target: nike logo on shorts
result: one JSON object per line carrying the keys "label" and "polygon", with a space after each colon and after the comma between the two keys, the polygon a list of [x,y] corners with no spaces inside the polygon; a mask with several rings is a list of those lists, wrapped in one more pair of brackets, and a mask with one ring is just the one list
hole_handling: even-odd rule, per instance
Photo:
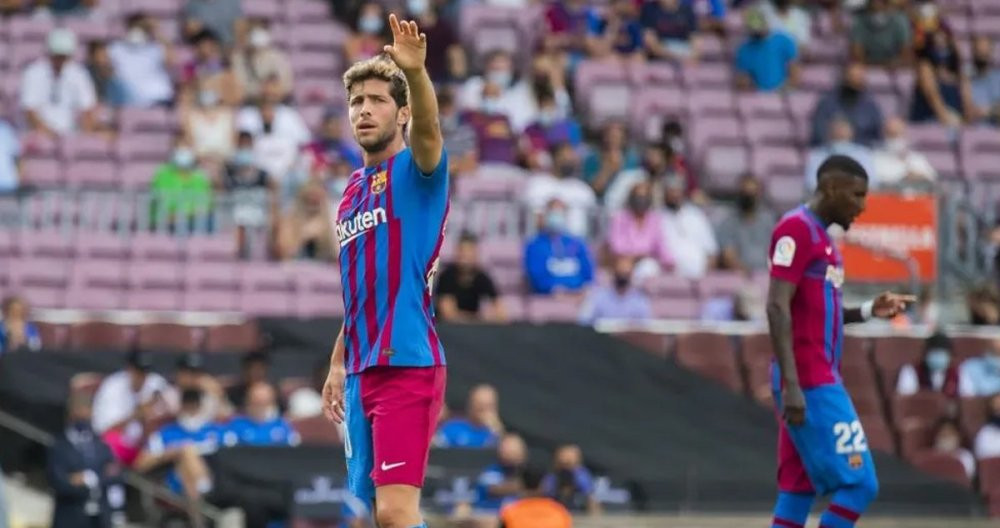
{"label": "nike logo on shorts", "polygon": [[381,469],[382,471],[386,471],[402,466],[406,464],[406,462],[401,462],[389,464],[383,461],[381,465]]}

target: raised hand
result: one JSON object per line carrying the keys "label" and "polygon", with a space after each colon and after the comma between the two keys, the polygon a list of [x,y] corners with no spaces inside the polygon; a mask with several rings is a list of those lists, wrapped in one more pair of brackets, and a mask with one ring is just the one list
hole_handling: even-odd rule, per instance
{"label": "raised hand", "polygon": [[414,71],[424,67],[427,52],[426,35],[420,32],[415,21],[399,21],[394,13],[389,15],[389,23],[393,37],[393,44],[384,46],[384,50],[389,56],[404,73]]}
{"label": "raised hand", "polygon": [[889,319],[894,317],[905,310],[907,305],[916,301],[917,299],[915,295],[899,294],[888,292],[884,292],[874,299],[872,307],[872,315],[880,318]]}

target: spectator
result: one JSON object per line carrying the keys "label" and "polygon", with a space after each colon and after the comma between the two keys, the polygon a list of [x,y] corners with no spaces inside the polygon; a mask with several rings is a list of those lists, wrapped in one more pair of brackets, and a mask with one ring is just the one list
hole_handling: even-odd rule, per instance
{"label": "spectator", "polygon": [[49,55],[33,62],[24,70],[20,88],[20,104],[25,110],[29,128],[53,137],[71,133],[78,129],[89,133],[97,128],[95,107],[97,102],[94,86],[85,68],[79,63],[72,59],[76,46],[76,35],[68,29],[58,28],[50,32],[47,39]]}
{"label": "spectator", "polygon": [[987,121],[1000,126],[1000,68],[995,64],[993,56],[993,40],[988,37],[982,35],[975,38],[973,45],[973,71],[970,82],[972,102],[975,106],[975,116],[977,121]]}
{"label": "spectator", "polygon": [[51,4],[52,4],[52,0],[27,0],[30,4],[28,9],[30,18],[36,20],[50,21],[54,19],[54,15]]}
{"label": "spectator", "polygon": [[[244,98],[243,88],[223,52],[222,44],[217,35],[209,30],[202,30],[193,37],[194,57],[183,68],[181,78],[182,84],[185,88],[184,98],[189,100],[196,97],[195,91],[206,90],[211,90],[218,94],[222,103],[228,106],[236,106],[242,103]],[[217,0],[193,0],[214,2]]]}
{"label": "spectator", "polygon": [[224,168],[222,184],[223,189],[227,191],[253,190],[266,189],[272,187],[272,181],[265,172],[256,165],[256,156],[253,149],[253,136],[247,132],[240,132],[237,138],[236,150],[226,163]]}
{"label": "spectator", "polygon": [[328,359],[324,358],[318,362],[314,368],[310,385],[295,389],[288,397],[287,419],[294,420],[323,416],[323,409],[322,391],[329,371],[330,365]]}
{"label": "spectator", "polygon": [[512,57],[505,51],[497,50],[485,55],[482,75],[472,77],[465,81],[459,92],[458,103],[461,109],[490,114],[498,114],[506,117],[515,133],[519,133],[537,118],[537,108],[533,98],[530,84],[526,81],[517,78]]}
{"label": "spectator", "polygon": [[186,143],[194,146],[195,157],[219,162],[234,153],[234,142],[236,135],[235,114],[231,107],[222,105],[220,96],[216,91],[210,88],[198,90],[197,105],[182,105],[180,115],[182,132]]}
{"label": "spectator", "polygon": [[979,460],[1000,456],[1000,393],[992,396],[989,402],[989,416],[987,421],[977,433],[975,440],[974,451],[975,457]]}
{"label": "spectator", "polygon": [[381,4],[377,2],[365,2],[359,11],[354,26],[354,34],[344,46],[344,51],[348,64],[372,58],[382,53],[385,45],[390,44],[391,30],[385,23],[387,17]]}
{"label": "spectator", "polygon": [[526,274],[531,291],[538,294],[577,294],[593,280],[592,257],[584,239],[569,234],[567,230],[567,207],[560,201],[554,198],[548,205],[543,218],[541,231],[529,241],[526,247],[524,259]]}
{"label": "spectator", "polygon": [[968,292],[967,303],[970,315],[970,324],[977,326],[992,326],[1000,324],[1000,296],[995,285],[987,283],[973,288]]}
{"label": "spectator", "polygon": [[239,28],[243,23],[241,18],[242,14],[241,0],[188,0],[181,13],[182,19],[183,36],[190,40],[196,40],[199,33],[209,31],[218,37],[221,43],[228,47],[235,43]]}
{"label": "spectator", "polygon": [[442,320],[452,322],[472,322],[479,321],[504,322],[507,318],[502,304],[498,298],[498,292],[490,275],[480,266],[477,240],[474,235],[466,233],[459,239],[456,261],[448,265],[437,277],[436,286],[437,299],[436,312]]}
{"label": "spectator", "polygon": [[798,49],[793,39],[784,33],[772,31],[766,19],[758,8],[749,8],[745,15],[745,25],[750,37],[737,49],[735,63],[737,87],[744,90],[774,91],[786,86],[794,86],[797,82],[799,67],[797,62],[798,56]]}
{"label": "spectator", "polygon": [[[552,88],[546,85],[540,88],[537,98],[539,111],[537,120],[527,127],[522,138],[522,156],[529,159],[540,154],[549,152],[553,146],[559,143],[568,143],[575,148],[581,147],[583,142],[582,128],[576,119],[566,113],[556,100],[556,96]],[[529,163],[529,166],[540,165]]]}
{"label": "spectator", "polygon": [[449,170],[459,174],[469,172],[475,169],[478,164],[478,144],[477,131],[463,120],[455,104],[452,94],[446,90],[437,91],[439,114],[439,120],[444,141],[444,149],[448,152]]}
{"label": "spectator", "polygon": [[230,435],[241,445],[266,446],[276,446],[280,445],[291,446],[297,445],[300,441],[298,434],[292,427],[280,414],[276,393],[272,385],[266,382],[259,382],[250,386],[247,391],[246,398],[245,415],[235,417],[227,426],[226,430],[227,444],[230,440]]}
{"label": "spectator", "polygon": [[[923,41],[916,49],[917,64],[915,90],[910,111],[910,120],[916,122],[937,121],[945,125],[959,127],[972,112],[971,91],[968,77],[963,70],[961,57],[954,35],[942,26],[924,36]],[[933,8],[932,4],[925,5]]]}
{"label": "spectator", "polygon": [[573,235],[585,236],[590,232],[591,216],[595,212],[596,198],[593,190],[581,178],[581,166],[577,152],[569,143],[561,143],[554,146],[551,151],[552,165],[552,173],[538,174],[529,179],[523,194],[523,200],[531,211],[543,210],[551,200],[558,198],[567,208],[567,231]]}
{"label": "spectator", "polygon": [[762,3],[760,8],[767,22],[768,27],[775,31],[782,32],[792,38],[799,49],[803,49],[810,42],[812,34],[812,20],[808,12],[798,5],[796,0],[769,0]]}
{"label": "spectator", "polygon": [[678,142],[662,140],[657,143],[648,143],[643,149],[640,166],[634,169],[624,170],[618,173],[607,187],[603,196],[606,208],[613,211],[627,207],[628,197],[633,187],[640,182],[647,182],[651,184],[653,192],[653,209],[662,207],[663,181],[669,176],[680,175],[685,179],[687,191],[693,201],[704,193],[697,188],[697,180],[689,170],[683,157],[672,145]]}
{"label": "spectator", "polygon": [[[51,528],[76,528],[81,527],[108,528],[112,527],[112,511],[124,507],[124,491],[120,485],[121,469],[110,449],[91,426],[92,408],[87,396],[78,393],[71,394],[67,406],[67,424],[48,451],[47,472],[49,483],[53,490],[54,507]],[[6,518],[0,518],[0,525],[5,526]],[[0,508],[0,516],[5,513]]]}
{"label": "spectator", "polygon": [[830,123],[838,117],[846,119],[853,129],[855,142],[868,147],[872,147],[882,140],[883,116],[880,108],[872,95],[866,91],[865,66],[859,62],[852,62],[845,66],[840,86],[822,97],[817,103],[812,116],[812,144],[821,145],[829,140]]}
{"label": "spectator", "polygon": [[542,48],[549,51],[568,54],[569,59],[573,64],[577,63],[585,57],[587,35],[589,31],[588,25],[590,9],[587,4],[586,0],[568,0],[564,1],[549,1],[545,8],[545,30],[542,36]]}
{"label": "spectator", "polygon": [[637,183],[633,186],[628,198],[627,207],[614,213],[611,217],[607,235],[608,247],[613,255],[628,258],[635,261],[649,260],[656,270],[673,268],[674,257],[667,248],[662,230],[663,226],[660,210],[653,208],[653,185],[647,180]]}
{"label": "spectator", "polygon": [[591,58],[598,59],[608,58],[630,60],[642,60],[643,40],[642,27],[638,18],[638,3],[632,0],[612,0],[603,15],[598,7],[593,7],[588,11],[587,22],[588,31],[585,43],[586,49]]}
{"label": "spectator", "polygon": [[906,122],[899,117],[892,117],[886,121],[884,134],[885,140],[881,148],[876,150],[873,157],[873,167],[878,177],[879,184],[885,186],[923,184],[932,184],[937,178],[937,173],[925,155],[914,150],[907,139]]}
{"label": "spectator", "polygon": [[517,141],[508,117],[504,114],[476,111],[472,111],[463,114],[464,120],[475,132],[476,136],[478,156],[479,162],[512,165],[517,164]]}
{"label": "spectator", "polygon": [[429,0],[408,0],[407,5],[407,10],[410,16],[417,22],[420,29],[427,37],[427,55],[425,65],[432,80],[437,83],[451,82],[463,78],[467,62],[465,51],[460,42],[458,35],[451,22],[446,18],[439,16],[436,2]]}
{"label": "spectator", "polygon": [[[177,391],[196,390],[202,395],[200,408],[204,422],[210,422],[230,416],[232,412],[224,389],[217,379],[205,371],[204,364],[204,359],[199,353],[190,353],[181,357],[178,361],[174,380]],[[172,407],[180,408],[179,400]],[[179,398],[179,394],[175,393],[175,397]]]}
{"label": "spectator", "polygon": [[649,300],[647,296],[632,286],[634,262],[632,258],[620,256],[614,259],[612,283],[609,285],[596,284],[588,294],[581,308],[578,321],[582,325],[592,325],[603,319],[609,319],[639,321],[650,319],[652,314]]}
{"label": "spectator", "polygon": [[937,332],[926,339],[922,359],[916,364],[909,364],[903,365],[898,375],[896,387],[897,394],[904,396],[913,395],[920,391],[928,391],[939,392],[950,398],[958,398],[960,391],[960,380],[958,364],[953,362],[953,352],[952,341],[945,334]]}
{"label": "spectator", "polygon": [[934,440],[932,447],[934,451],[952,455],[962,463],[967,475],[971,479],[974,477],[976,469],[976,459],[966,446],[966,443],[962,436],[961,430],[954,419],[944,418],[937,423],[933,436]]}
{"label": "spectator", "polygon": [[330,262],[337,256],[329,202],[324,187],[316,182],[308,182],[300,188],[297,198],[290,210],[278,222],[275,246],[280,260],[303,259]]}
{"label": "spectator", "polygon": [[41,349],[42,343],[40,332],[36,325],[28,320],[30,311],[26,302],[21,296],[10,296],[3,299],[0,309],[0,356],[8,352],[37,351]]}
{"label": "spectator", "polygon": [[318,137],[304,149],[309,167],[305,170],[314,174],[319,167],[329,168],[335,176],[344,176],[346,185],[346,177],[363,166],[361,154],[353,142],[343,137],[343,110],[337,106],[331,106],[325,112]]}
{"label": "spectator", "polygon": [[583,466],[582,453],[578,446],[570,444],[559,447],[555,453],[553,468],[543,479],[541,488],[546,495],[556,500],[571,511],[586,511],[592,513],[599,511],[599,503],[593,498],[594,486],[593,477],[587,468]]}
{"label": "spectator", "polygon": [[278,77],[273,76],[264,81],[261,98],[254,105],[245,107],[237,114],[237,130],[249,132],[254,136],[254,145],[259,167],[266,171],[270,177],[282,184],[289,178],[289,174],[299,156],[300,149],[311,141],[311,134],[302,117],[296,109],[282,103],[281,82]]}
{"label": "spectator", "polygon": [[444,448],[484,448],[494,446],[499,438],[504,432],[504,426],[500,419],[498,409],[498,396],[495,388],[486,384],[474,386],[470,391],[468,397],[465,417],[458,417],[450,419],[441,424],[434,438],[433,443],[435,447]]}
{"label": "spectator", "polygon": [[149,420],[172,413],[177,408],[171,408],[167,396],[171,389],[167,381],[157,373],[151,371],[151,359],[148,353],[134,349],[128,356],[126,367],[104,378],[97,390],[94,398],[92,423],[94,430],[98,432],[109,445],[117,458],[127,465],[131,465],[138,454],[141,442],[146,432],[144,428]]}
{"label": "spectator", "polygon": [[269,29],[269,19],[261,18],[252,21],[248,36],[248,45],[234,51],[231,59],[233,71],[247,98],[254,99],[261,97],[263,81],[276,76],[278,80],[279,93],[282,100],[291,94],[293,83],[293,73],[291,64],[287,55],[273,45],[272,35]]}
{"label": "spectator", "polygon": [[78,0],[71,3],[68,9],[64,9],[62,14],[66,17],[74,17],[98,23],[109,23],[118,14],[107,7],[108,1],[104,0],[104,5],[101,4],[101,0]]}
{"label": "spectator", "polygon": [[269,383],[270,358],[265,350],[254,350],[244,355],[241,361],[241,373],[239,382],[229,387],[226,391],[227,400],[237,409],[241,410],[246,407],[247,395],[249,388],[258,383]]}
{"label": "spectator", "polygon": [[526,471],[523,477],[524,489],[519,499],[509,503],[500,509],[500,528],[571,528],[573,524],[571,515],[565,506],[547,496],[542,486],[543,478],[542,474],[534,471]]}
{"label": "spectator", "polygon": [[807,190],[812,191],[816,188],[817,171],[822,162],[832,155],[845,155],[851,157],[864,167],[869,177],[869,185],[876,188],[879,184],[878,176],[873,169],[873,163],[871,149],[854,142],[854,132],[849,121],[842,116],[835,116],[830,122],[827,142],[821,146],[815,147],[810,150],[806,165],[805,182]]}
{"label": "spectator", "polygon": [[163,225],[162,221],[172,229],[193,229],[195,220],[201,215],[207,215],[211,208],[212,198],[212,186],[211,181],[198,165],[198,159],[188,143],[180,136],[170,159],[157,168],[151,184],[152,199],[151,210],[154,225]]}
{"label": "spectator", "polygon": [[174,98],[173,83],[168,72],[173,66],[171,44],[158,34],[155,21],[143,13],[129,15],[126,25],[127,30],[125,39],[113,43],[108,50],[117,77],[122,81],[127,93],[127,104],[141,107],[170,104]]}
{"label": "spectator", "polygon": [[696,62],[698,58],[698,39],[695,33],[697,29],[697,18],[691,3],[680,0],[654,0],[643,4],[640,18],[643,30],[643,40],[647,51],[653,59],[664,59],[679,62]]}
{"label": "spectator", "polygon": [[993,396],[1000,392],[1000,339],[994,339],[990,348],[984,351],[980,356],[967,359],[959,366],[960,386],[960,397],[978,397]]}
{"label": "spectator", "polygon": [[12,193],[18,190],[20,183],[20,176],[22,148],[15,129],[7,120],[0,118],[0,196]]}
{"label": "spectator", "polygon": [[666,208],[663,217],[663,230],[667,246],[675,260],[675,273],[686,278],[700,278],[712,267],[719,251],[718,245],[710,222],[702,209],[684,197],[685,182],[679,175],[665,179],[664,203]]}
{"label": "spectator", "polygon": [[583,168],[583,177],[591,186],[597,195],[603,196],[608,187],[621,172],[639,168],[641,159],[637,148],[628,140],[626,125],[618,121],[614,121],[607,124],[602,131],[601,141],[599,149],[591,151],[585,158]]}
{"label": "spectator", "polygon": [[719,226],[718,230],[721,262],[722,266],[728,269],[755,272],[768,270],[768,249],[772,230],[776,222],[776,216],[769,206],[762,203],[763,185],[754,175],[747,173],[741,179],[736,206]]}
{"label": "spectator", "polygon": [[515,433],[506,433],[499,441],[497,449],[498,459],[496,463],[486,468],[480,475],[477,480],[475,509],[484,512],[491,512],[495,514],[508,503],[515,501],[524,488],[523,479],[527,461],[527,451],[523,439]]}
{"label": "spectator", "polygon": [[853,59],[870,65],[883,66],[898,66],[910,62],[912,49],[911,42],[912,38],[910,22],[902,11],[889,5],[889,0],[868,0],[866,9],[855,14],[850,36],[851,55]]}
{"label": "spectator", "polygon": [[115,70],[105,41],[94,40],[88,44],[88,53],[86,67],[94,86],[97,99],[99,103],[115,108],[124,106],[128,99],[127,89]]}

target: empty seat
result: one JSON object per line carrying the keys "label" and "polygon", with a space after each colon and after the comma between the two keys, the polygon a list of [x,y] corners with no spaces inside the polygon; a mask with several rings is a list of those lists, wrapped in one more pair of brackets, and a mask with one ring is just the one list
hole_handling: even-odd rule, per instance
{"label": "empty seat", "polygon": [[179,352],[195,352],[199,349],[205,334],[205,329],[186,325],[167,323],[150,323],[139,326],[137,333],[137,341],[140,348],[148,350],[167,350]]}
{"label": "empty seat", "polygon": [[158,261],[137,261],[129,264],[126,271],[129,289],[126,295],[126,307],[130,309],[153,310],[177,310],[181,308],[183,285],[180,274],[180,267],[178,263]]}
{"label": "empty seat", "polygon": [[128,259],[129,251],[129,246],[126,239],[116,234],[110,233],[96,233],[80,232],[75,241],[75,252],[80,258],[91,260],[111,260],[118,261]]}
{"label": "empty seat", "polygon": [[[322,19],[314,19],[312,23],[301,23],[296,25],[290,35],[292,47],[300,51],[316,51],[337,52],[349,35],[340,25],[327,22],[315,22]],[[303,6],[309,4],[322,4],[322,2],[304,1],[306,2],[291,2],[289,6],[294,5]]]}
{"label": "empty seat", "polygon": [[697,282],[697,290],[701,298],[705,299],[718,296],[732,296],[742,289],[747,284],[747,279],[744,274],[737,272],[713,272],[708,274]]}
{"label": "empty seat", "polygon": [[34,324],[38,329],[43,348],[59,350],[65,347],[66,342],[68,335],[68,327],[62,324],[43,322],[35,322]]}
{"label": "empty seat", "polygon": [[910,143],[916,150],[921,152],[930,151],[951,150],[956,138],[955,134],[951,128],[942,124],[934,123],[922,123],[910,125],[907,133]]}
{"label": "empty seat", "polygon": [[654,318],[665,319],[682,319],[689,320],[698,318],[701,312],[701,303],[697,298],[691,297],[686,298],[658,298],[651,301],[651,310]]}
{"label": "empty seat", "polygon": [[991,457],[978,460],[978,474],[980,482],[980,489],[984,494],[995,495],[1000,491],[1000,457]]}
{"label": "empty seat", "polygon": [[871,364],[869,358],[870,341],[866,338],[850,335],[845,335],[843,341],[841,362],[843,366],[854,365],[871,369]]}
{"label": "empty seat", "polygon": [[24,231],[18,238],[19,244],[19,252],[23,257],[64,259],[74,257],[75,250],[73,234],[65,231],[49,230]]}
{"label": "empty seat", "polygon": [[187,259],[193,263],[200,262],[230,262],[235,260],[237,256],[237,241],[234,235],[230,234],[202,236],[196,236],[187,240],[186,245]]}
{"label": "empty seat", "polygon": [[869,365],[861,364],[853,364],[843,363],[841,366],[841,374],[845,386],[850,392],[854,393],[859,391],[872,392],[877,392],[877,388],[876,379],[873,371]]}
{"label": "empty seat", "polygon": [[992,348],[992,343],[990,339],[981,337],[967,336],[956,336],[952,338],[954,355],[957,362],[975,356],[981,355]]}
{"label": "empty seat", "polygon": [[115,261],[79,261],[73,267],[69,289],[67,293],[67,305],[73,308],[99,310],[122,308],[124,303],[124,293],[126,285],[122,263]]}
{"label": "empty seat", "polygon": [[136,137],[136,133],[159,133],[144,138],[144,139],[169,137],[162,133],[171,132],[173,128],[171,115],[164,109],[157,107],[142,108],[136,107],[124,107],[119,114],[119,127],[124,137]]}
{"label": "empty seat", "polygon": [[162,161],[135,161],[125,162],[120,165],[118,178],[125,190],[138,190],[143,191],[148,190],[158,167],[162,164]]}
{"label": "empty seat", "polygon": [[240,285],[238,268],[235,264],[206,262],[202,262],[189,265],[184,269],[183,276],[185,290],[182,307],[186,310],[227,311],[238,309]]}
{"label": "empty seat", "polygon": [[670,274],[660,273],[645,280],[638,286],[653,297],[681,297],[688,298],[692,297],[695,293],[692,282],[686,278]]}
{"label": "empty seat", "polygon": [[971,482],[961,461],[955,455],[933,451],[925,451],[914,455],[912,462],[918,469],[936,476],[942,479],[950,481],[966,487],[971,487]]}
{"label": "empty seat", "polygon": [[207,330],[204,343],[205,352],[245,352],[256,348],[260,342],[259,331],[255,323],[248,323],[211,326]]}
{"label": "empty seat", "polygon": [[344,312],[341,280],[339,270],[333,266],[317,264],[306,264],[295,268],[293,272],[296,284],[296,312],[299,317],[319,317],[342,316]]}
{"label": "empty seat", "polygon": [[10,288],[18,292],[27,299],[32,306],[48,308],[64,307],[64,302],[66,290],[69,283],[69,268],[67,260],[57,259],[30,259],[21,258],[11,260],[8,265],[9,281]]}
{"label": "empty seat", "polygon": [[289,315],[294,312],[293,301],[293,283],[292,278],[282,266],[278,265],[253,263],[242,266],[240,300],[240,309],[249,314],[256,315]]}
{"label": "empty seat", "polygon": [[87,135],[77,134],[64,137],[60,145],[63,158],[67,161],[84,160],[84,159],[95,160],[106,160],[110,158],[112,154],[112,144],[106,137],[97,135]]}
{"label": "empty seat", "polygon": [[94,188],[109,188],[119,185],[119,177],[117,165],[111,161],[89,160],[79,160],[68,163],[66,174],[66,183],[71,187]]}
{"label": "empty seat", "polygon": [[948,413],[948,400],[943,394],[929,391],[923,391],[907,396],[895,396],[891,399],[893,420],[898,428],[910,423],[924,424],[928,425],[935,423]]}
{"label": "empty seat", "polygon": [[776,119],[782,119],[786,118],[786,112],[784,102],[781,94],[770,92],[751,92],[747,93],[738,93],[736,101],[738,110],[741,116],[745,119],[753,118]]}
{"label": "empty seat", "polygon": [[[776,141],[768,142],[768,131],[759,131],[761,137],[757,139],[761,143],[771,143],[771,146],[754,146],[751,152],[751,163],[753,172],[766,180],[776,174],[785,174],[796,177],[804,182],[803,176],[805,172],[803,160],[798,149],[792,145],[798,140],[790,137],[785,137],[783,141],[777,141],[778,136],[770,136]],[[785,128],[784,132],[793,132],[791,128]],[[795,186],[801,188],[805,183],[801,183]]]}
{"label": "empty seat", "polygon": [[736,110],[735,100],[729,90],[705,89],[700,88],[689,92],[687,99],[687,106],[692,117],[722,117],[731,118]]}
{"label": "empty seat", "polygon": [[811,64],[803,67],[801,71],[799,84],[802,89],[818,92],[826,92],[836,85],[838,74],[838,67],[826,64]]}
{"label": "empty seat", "polygon": [[675,87],[667,86],[648,86],[640,89],[631,103],[630,116],[630,127],[640,137],[645,134],[650,127],[650,121],[662,121],[663,116],[682,114],[687,108],[683,92]]}
{"label": "empty seat", "polygon": [[977,433],[986,422],[988,418],[988,398],[972,397],[974,398],[961,398],[959,401],[959,407],[958,411],[960,424],[964,435],[968,438],[974,438]]}
{"label": "empty seat", "polygon": [[912,460],[914,456],[923,451],[932,447],[934,432],[934,425],[930,425],[916,422],[911,422],[897,429],[900,440],[900,455],[907,460]]}
{"label": "empty seat", "polygon": [[49,158],[26,158],[23,162],[21,174],[22,184],[46,188],[58,187],[64,184],[62,165],[58,160]]}
{"label": "empty seat", "polygon": [[548,296],[537,295],[528,297],[526,308],[527,319],[535,323],[558,322],[573,322],[577,321],[580,308],[576,303]]}
{"label": "empty seat", "polygon": [[184,249],[181,243],[181,239],[172,236],[143,233],[136,233],[130,241],[133,259],[151,261],[158,261],[179,262],[184,253]]}
{"label": "empty seat", "polygon": [[498,301],[503,307],[509,321],[516,322],[526,320],[526,310],[524,297],[519,292],[513,293],[502,293],[499,298]]}
{"label": "empty seat", "polygon": [[[782,145],[791,148],[799,142],[796,128],[790,120],[782,116],[778,117],[752,118],[746,122],[745,127],[748,140],[751,144]],[[796,158],[798,158],[798,151],[792,148]]]}
{"label": "empty seat", "polygon": [[677,335],[675,356],[678,363],[722,384],[735,391],[743,391],[743,385],[738,368],[734,344],[732,338],[726,335],[710,333],[691,333]]}
{"label": "empty seat", "polygon": [[882,377],[883,381],[886,385],[887,394],[894,392],[899,371],[902,366],[908,364],[915,364],[920,360],[924,346],[923,339],[903,336],[890,336],[873,339],[873,357]]}
{"label": "empty seat", "polygon": [[586,104],[587,114],[592,122],[599,123],[604,123],[611,120],[624,120],[628,117],[629,105],[634,92],[628,84],[603,84],[591,88]]}
{"label": "empty seat", "polygon": [[243,0],[242,5],[243,15],[247,17],[256,18],[272,19],[277,18],[281,15],[282,5],[278,2],[271,0]]}
{"label": "empty seat", "polygon": [[295,101],[299,104],[319,103],[332,104],[337,104],[341,101],[346,100],[346,96],[342,85],[329,80],[315,79],[302,79],[296,81],[293,91]]}
{"label": "empty seat", "polygon": [[131,133],[119,137],[116,147],[118,159],[124,162],[135,161],[155,161],[162,162],[168,159],[172,141],[171,135],[163,133]]}
{"label": "empty seat", "polygon": [[682,78],[690,91],[694,93],[703,88],[710,88],[722,90],[731,91],[733,84],[732,69],[729,65],[709,62],[702,62],[696,65],[688,66],[684,67]]}
{"label": "empty seat", "polygon": [[880,414],[878,415],[864,415],[860,416],[862,424],[867,440],[870,449],[878,450],[890,453],[896,453],[895,444],[889,428]]}
{"label": "empty seat", "polygon": [[69,344],[72,349],[127,350],[134,339],[134,327],[104,322],[87,322],[73,325],[69,330]]}
{"label": "empty seat", "polygon": [[704,155],[703,172],[703,180],[707,189],[718,192],[733,192],[737,190],[740,178],[747,172],[750,167],[749,153],[747,147],[732,145],[712,145],[707,148]]}
{"label": "empty seat", "polygon": [[314,22],[320,20],[330,20],[329,5],[324,2],[317,2],[313,0],[288,0],[285,4],[285,13],[289,22]]}

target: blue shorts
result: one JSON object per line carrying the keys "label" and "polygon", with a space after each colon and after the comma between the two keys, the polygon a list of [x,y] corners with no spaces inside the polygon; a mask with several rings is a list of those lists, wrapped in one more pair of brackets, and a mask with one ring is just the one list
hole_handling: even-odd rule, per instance
{"label": "blue shorts", "polygon": [[788,426],[781,415],[781,391],[775,391],[774,395],[779,423],[778,470],[778,485],[780,491],[796,493],[814,492],[821,495],[868,481],[876,481],[875,468],[866,437],[850,397],[842,384],[831,384],[804,390],[806,409],[805,423],[799,426]]}

